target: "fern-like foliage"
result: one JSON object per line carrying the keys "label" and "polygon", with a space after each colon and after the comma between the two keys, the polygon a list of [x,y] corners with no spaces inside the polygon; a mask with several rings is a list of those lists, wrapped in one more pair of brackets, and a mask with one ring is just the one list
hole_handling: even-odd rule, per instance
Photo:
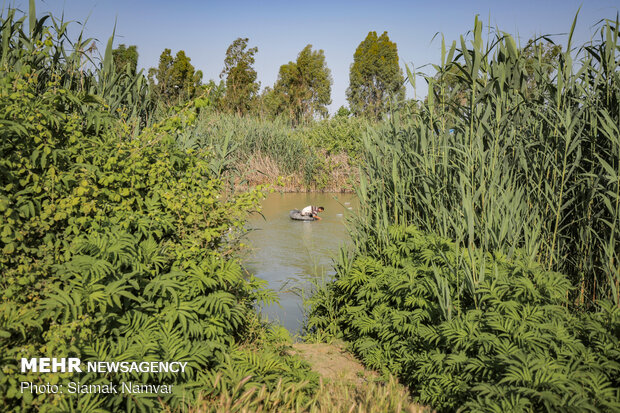
{"label": "fern-like foliage", "polygon": [[311,333],[324,337],[326,332],[349,341],[352,348],[369,367],[397,374],[411,389],[418,401],[442,411],[468,410],[473,411],[617,411],[620,407],[620,309],[612,303],[602,301],[598,312],[576,313],[569,310],[567,300],[570,283],[564,275],[544,270],[521,255],[511,261],[498,254],[484,256],[485,275],[472,294],[467,285],[467,269],[471,262],[464,254],[466,250],[434,235],[425,234],[414,227],[391,227],[389,244],[381,256],[361,255],[336,266],[338,272],[334,281],[318,291],[310,301],[311,309],[306,328]]}
{"label": "fern-like foliage", "polygon": [[[198,99],[176,109],[148,127],[134,128],[136,122],[145,127],[143,107],[130,99],[144,96],[123,94],[125,77],[111,73],[106,60],[97,73],[84,73],[86,87],[71,77],[75,55],[68,56],[62,46],[65,30],[45,23],[49,17],[36,21],[30,36],[13,9],[1,20],[0,41],[0,235],[0,403],[3,411],[77,411],[81,412],[156,411],[164,405],[175,410],[185,409],[212,380],[218,370],[231,372],[220,376],[225,385],[241,372],[254,375],[253,385],[311,379],[308,368],[292,357],[283,355],[282,344],[258,321],[254,308],[257,300],[274,298],[259,280],[245,276],[235,256],[247,211],[258,209],[262,190],[239,194],[227,193],[220,178],[214,173],[208,150],[185,148],[175,140],[194,121],[205,100]],[[188,362],[186,372],[177,374],[115,373],[101,374],[19,373],[20,358],[71,356],[87,361],[171,361]],[[20,391],[19,381],[62,383],[75,382],[83,384],[130,381],[146,384],[172,384],[172,394],[41,394]]]}

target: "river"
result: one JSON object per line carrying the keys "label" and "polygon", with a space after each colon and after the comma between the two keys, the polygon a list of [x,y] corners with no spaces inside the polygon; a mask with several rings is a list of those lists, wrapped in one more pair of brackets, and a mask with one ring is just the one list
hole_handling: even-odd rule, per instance
{"label": "river", "polygon": [[[269,288],[274,290],[279,294],[280,306],[276,304],[262,308],[262,314],[271,321],[277,321],[292,334],[299,333],[303,320],[302,300],[298,291],[309,287],[308,276],[334,275],[332,261],[337,255],[339,248],[351,243],[344,225],[345,216],[357,205],[355,195],[337,193],[272,193],[262,202],[262,211],[264,218],[258,214],[251,216],[247,227],[252,229],[248,235],[250,250],[244,260],[245,268],[259,278],[266,280]],[[292,209],[301,209],[308,205],[323,206],[326,210],[319,215],[323,220],[308,222],[290,220],[288,212]]]}

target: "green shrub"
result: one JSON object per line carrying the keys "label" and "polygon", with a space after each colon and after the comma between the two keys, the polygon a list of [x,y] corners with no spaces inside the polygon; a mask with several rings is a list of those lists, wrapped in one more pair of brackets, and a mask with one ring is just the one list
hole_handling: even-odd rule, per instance
{"label": "green shrub", "polygon": [[387,121],[361,135],[359,213],[353,216],[352,237],[355,244],[354,257],[340,256],[335,279],[318,290],[309,302],[311,311],[306,325],[312,339],[344,338],[367,365],[399,376],[420,402],[442,411],[616,411],[620,409],[619,360],[620,296],[618,262],[620,235],[620,146],[617,109],[620,95],[618,47],[619,20],[600,22],[600,37],[580,48],[570,47],[549,61],[527,50],[520,50],[511,36],[502,32],[485,45],[481,22],[476,19],[470,44],[464,36],[447,49],[442,41],[442,54],[436,77],[424,77],[429,84],[428,98],[413,110],[395,110]]}
{"label": "green shrub", "polygon": [[382,254],[375,256],[361,255],[349,260],[344,257],[338,265],[336,278],[313,296],[307,326],[309,333],[324,336],[327,332],[349,341],[354,352],[370,367],[396,374],[410,389],[419,402],[442,411],[470,410],[477,411],[616,411],[620,406],[620,308],[602,301],[598,312],[581,314],[568,311],[567,300],[570,284],[563,274],[546,271],[523,256],[510,261],[501,254],[486,254],[475,262],[483,263],[475,288],[471,284],[471,277],[462,269],[473,263],[467,250],[437,236],[425,234],[413,227],[396,226],[389,229],[389,244]]}
{"label": "green shrub", "polygon": [[[37,42],[12,41],[6,36],[24,32],[22,21],[2,20],[2,31],[3,59],[0,74],[0,256],[0,403],[5,411],[152,411],[165,405],[178,410],[188,406],[219,371],[225,386],[241,373],[257,375],[251,383],[275,387],[278,381],[315,380],[301,360],[283,355],[278,338],[258,321],[254,308],[257,301],[274,299],[263,287],[263,283],[243,272],[235,256],[247,212],[258,208],[262,190],[229,195],[214,170],[213,155],[209,150],[184,148],[179,139],[208,102],[196,99],[147,129],[126,109],[129,104],[109,105],[117,88],[93,89],[93,96],[59,74],[68,62],[49,62],[57,48],[36,46]],[[90,361],[179,361],[189,363],[184,374],[122,373],[59,373],[41,374],[20,372],[19,359],[34,357],[79,357],[83,363]],[[21,392],[19,382],[66,384],[73,381],[88,384],[129,381],[173,385],[171,394],[60,394]],[[85,74],[101,80],[106,73]]]}

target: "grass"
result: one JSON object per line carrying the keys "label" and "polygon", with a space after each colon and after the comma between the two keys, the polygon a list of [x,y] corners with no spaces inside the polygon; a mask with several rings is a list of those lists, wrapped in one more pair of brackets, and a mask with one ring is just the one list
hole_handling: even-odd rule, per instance
{"label": "grass", "polygon": [[[304,192],[313,191],[336,192],[350,192],[357,181],[357,171],[354,160],[351,155],[354,151],[348,149],[361,133],[361,128],[348,127],[350,121],[337,119],[301,129],[294,129],[286,122],[279,119],[267,120],[249,116],[243,117],[206,111],[200,117],[195,128],[188,135],[186,145],[193,147],[211,147],[222,162],[228,162],[226,174],[236,189],[241,190],[263,184],[273,184],[275,189],[285,192]],[[339,136],[334,136],[330,142],[326,137],[332,130],[343,135],[342,144],[336,145]]]}
{"label": "grass", "polygon": [[203,400],[199,402],[196,408],[190,409],[187,413],[224,412],[228,413],[271,412],[285,412],[330,413],[334,412],[377,413],[391,412],[398,413],[415,413],[430,412],[430,410],[412,402],[406,389],[392,377],[385,382],[370,381],[363,384],[352,384],[340,381],[332,381],[320,380],[318,389],[313,389],[308,396],[307,383],[299,383],[286,386],[279,384],[275,390],[267,391],[266,387],[254,387],[241,392],[242,382],[236,387],[216,398]]}
{"label": "grass", "polygon": [[[304,361],[286,354],[276,334],[257,327],[253,334],[265,336],[247,341],[255,301],[269,296],[255,279],[248,282],[229,255],[236,247],[227,243],[231,228],[242,228],[242,214],[257,207],[257,194],[227,196],[220,178],[237,187],[277,181],[283,190],[347,190],[356,185],[362,211],[353,223],[357,257],[341,256],[337,265],[339,279],[320,290],[315,302],[323,301],[313,338],[321,339],[345,332],[369,365],[406,376],[421,399],[446,409],[483,406],[503,411],[532,407],[618,410],[618,343],[620,296],[620,96],[618,20],[601,22],[599,38],[577,48],[570,44],[553,62],[528,58],[509,35],[498,33],[483,41],[481,24],[476,20],[472,36],[443,49],[437,77],[429,78],[429,99],[411,111],[394,112],[385,124],[369,126],[349,119],[328,120],[312,129],[291,129],[288,123],[216,114],[202,107],[206,100],[196,100],[153,123],[155,101],[143,75],[113,71],[111,37],[102,62],[89,61],[84,51],[91,39],[68,39],[65,23],[48,16],[37,21],[32,0],[28,17],[9,8],[2,20],[0,103],[3,115],[1,207],[7,219],[2,233],[3,350],[10,369],[0,375],[4,405],[13,410],[32,410],[58,403],[66,410],[95,411],[159,406],[153,398],[124,400],[93,395],[77,399],[43,395],[34,401],[18,393],[10,373],[19,352],[33,356],[61,350],[93,358],[143,357],[146,351],[194,359],[193,379],[206,390],[189,411],[418,411],[407,390],[390,380],[357,382],[316,380]],[[462,394],[465,381],[479,395],[475,401]],[[187,408],[188,398],[171,396],[174,408]]]}

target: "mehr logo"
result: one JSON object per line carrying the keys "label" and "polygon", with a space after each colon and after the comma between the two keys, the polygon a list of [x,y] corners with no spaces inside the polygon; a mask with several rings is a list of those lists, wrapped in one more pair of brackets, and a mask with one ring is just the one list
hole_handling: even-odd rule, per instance
{"label": "mehr logo", "polygon": [[82,371],[80,366],[81,362],[79,358],[33,358],[31,359],[21,358],[21,373],[30,372],[51,373],[62,372],[60,373],[71,372],[77,372],[81,373]]}
{"label": "mehr logo", "polygon": [[[119,362],[111,361],[88,361],[84,367],[87,372],[106,373],[184,373],[188,362],[168,361],[123,361]],[[29,372],[50,373],[83,372],[81,361],[79,358],[21,358],[21,373]]]}

